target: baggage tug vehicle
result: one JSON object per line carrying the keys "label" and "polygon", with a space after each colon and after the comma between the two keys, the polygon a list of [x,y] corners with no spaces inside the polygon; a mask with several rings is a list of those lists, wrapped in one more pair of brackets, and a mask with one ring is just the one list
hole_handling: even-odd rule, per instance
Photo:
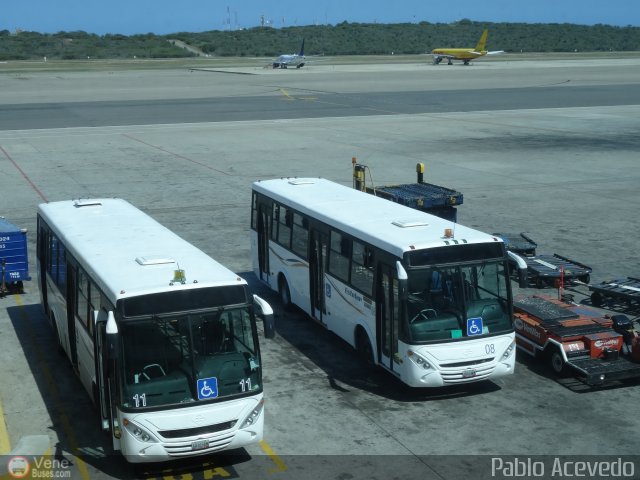
{"label": "baggage tug vehicle", "polygon": [[557,376],[568,376],[572,374],[589,385],[601,385],[609,381],[640,377],[640,326],[637,321],[632,321],[625,315],[602,315],[592,309],[566,301],[539,296],[531,296],[514,299],[514,320],[517,348],[533,356],[547,359]]}

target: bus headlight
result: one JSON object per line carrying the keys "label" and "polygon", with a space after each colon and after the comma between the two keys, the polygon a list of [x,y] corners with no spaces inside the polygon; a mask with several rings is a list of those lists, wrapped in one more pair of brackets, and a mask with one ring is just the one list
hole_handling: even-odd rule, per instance
{"label": "bus headlight", "polygon": [[150,433],[143,428],[132,422],[127,419],[124,419],[123,424],[125,427],[125,429],[137,439],[143,442],[150,443],[158,443],[158,440]]}
{"label": "bus headlight", "polygon": [[508,359],[514,352],[516,345],[514,340],[505,351],[503,354],[502,359],[503,361]]}
{"label": "bus headlight", "polygon": [[259,417],[263,409],[264,405],[264,398],[259,403],[246,418],[242,424],[240,428],[245,428],[254,424]]}
{"label": "bus headlight", "polygon": [[411,351],[410,349],[407,353],[410,359],[418,366],[424,369],[424,370],[428,370],[432,368],[431,364],[423,357],[415,352]]}

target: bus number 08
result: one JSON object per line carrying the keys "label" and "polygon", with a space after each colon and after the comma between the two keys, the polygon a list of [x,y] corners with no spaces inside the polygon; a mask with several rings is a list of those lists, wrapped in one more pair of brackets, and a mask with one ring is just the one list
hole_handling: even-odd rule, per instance
{"label": "bus number 08", "polygon": [[493,344],[486,344],[485,347],[485,353],[488,354],[495,354],[495,345]]}

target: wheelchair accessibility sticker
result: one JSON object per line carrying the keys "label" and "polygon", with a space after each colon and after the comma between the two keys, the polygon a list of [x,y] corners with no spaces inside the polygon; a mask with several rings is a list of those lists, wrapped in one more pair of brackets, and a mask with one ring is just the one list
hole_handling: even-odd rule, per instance
{"label": "wheelchair accessibility sticker", "polygon": [[481,317],[476,317],[472,318],[467,318],[467,336],[481,335],[483,332],[483,321]]}
{"label": "wheelchair accessibility sticker", "polygon": [[211,377],[210,378],[198,379],[197,382],[198,399],[202,400],[214,398],[218,396],[218,392],[217,377]]}

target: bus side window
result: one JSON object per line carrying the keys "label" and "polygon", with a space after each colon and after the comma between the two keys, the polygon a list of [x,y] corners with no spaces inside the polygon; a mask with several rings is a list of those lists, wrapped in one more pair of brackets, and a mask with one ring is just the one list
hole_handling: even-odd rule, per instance
{"label": "bus side window", "polygon": [[252,192],[252,203],[251,218],[251,222],[250,227],[254,230],[258,229],[257,228],[257,196],[256,192]]}
{"label": "bus side window", "polygon": [[373,280],[373,269],[366,265],[367,259],[371,252],[370,250],[361,243],[354,240],[353,242],[352,253],[353,251],[351,266],[351,283],[354,287],[370,296],[372,294]]}
{"label": "bus side window", "polygon": [[291,247],[293,252],[305,259],[307,258],[308,238],[309,237],[308,226],[308,221],[298,213],[293,213],[292,242]]}
{"label": "bus side window", "polygon": [[[331,231],[330,249],[329,256],[329,272],[345,282],[349,281],[350,248],[346,248],[347,244],[350,247],[350,239],[343,237],[339,232]],[[348,255],[344,253],[348,251]]]}
{"label": "bus side window", "polygon": [[278,228],[279,220],[278,222],[279,216],[280,208],[278,204],[274,203],[273,205],[273,209],[271,219],[272,224],[270,229],[271,235],[271,239],[275,241],[277,241],[278,235]]}
{"label": "bus side window", "polygon": [[57,274],[56,276],[57,280],[57,284],[62,294],[66,296],[67,287],[66,260],[66,251],[64,246],[65,245],[58,241],[58,251]]}
{"label": "bus side window", "polygon": [[291,227],[293,220],[292,212],[284,206],[280,206],[279,209],[278,227],[277,240],[278,243],[288,249],[290,249],[291,243]]}
{"label": "bus side window", "polygon": [[88,330],[90,334],[93,334],[93,323],[91,319],[91,313],[96,310],[100,310],[100,304],[101,296],[100,292],[97,287],[94,283],[90,283],[89,288],[90,297],[88,314],[87,323]]}
{"label": "bus side window", "polygon": [[88,316],[89,308],[89,280],[86,274],[82,268],[78,268],[77,291],[77,299],[76,314],[86,328],[89,328]]}

